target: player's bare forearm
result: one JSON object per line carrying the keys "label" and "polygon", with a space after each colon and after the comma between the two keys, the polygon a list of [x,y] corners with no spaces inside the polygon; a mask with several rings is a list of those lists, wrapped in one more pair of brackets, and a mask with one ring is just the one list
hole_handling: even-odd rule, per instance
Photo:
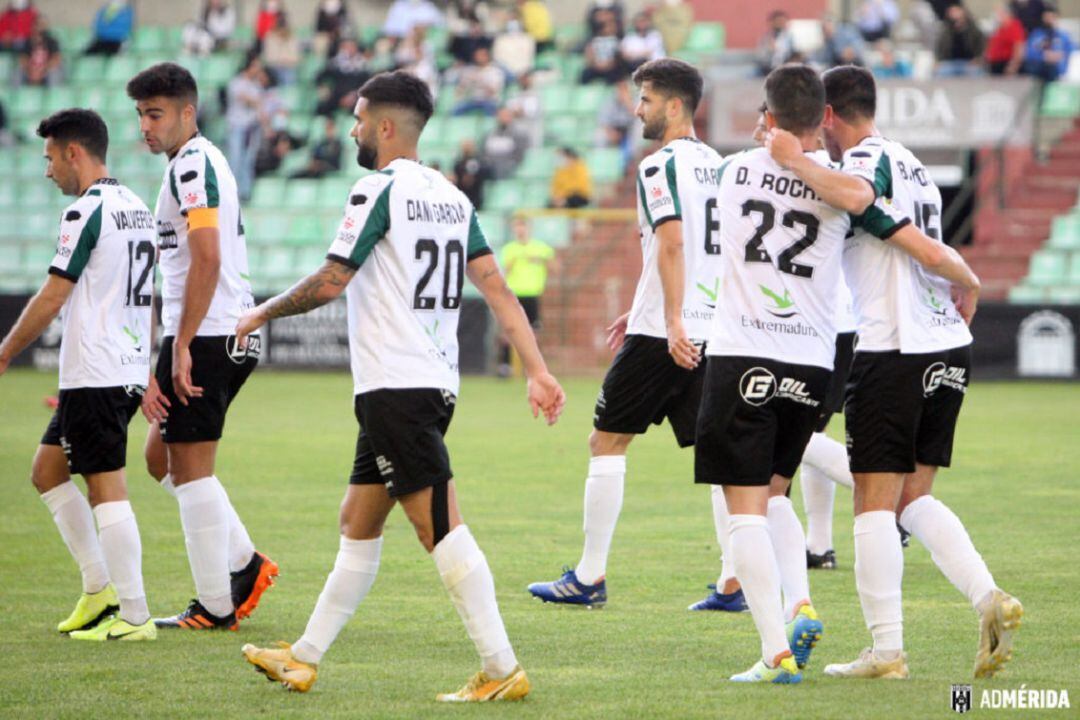
{"label": "player's bare forearm", "polygon": [[50,274],[45,282],[23,310],[15,324],[0,344],[0,362],[5,366],[42,334],[59,313],[74,287],[74,283],[66,279]]}
{"label": "player's bare forearm", "polygon": [[909,223],[890,237],[889,242],[901,249],[922,265],[925,269],[968,291],[978,291],[981,286],[979,279],[956,250],[930,237]]}
{"label": "player's bare forearm", "polygon": [[865,179],[823,166],[813,161],[808,155],[801,155],[793,159],[788,169],[792,171],[818,195],[826,204],[854,215],[861,215],[875,200],[874,189]]}
{"label": "player's bare forearm", "polygon": [[259,313],[264,321],[276,318],[302,314],[326,304],[342,294],[356,271],[339,262],[327,260],[318,270],[298,282],[288,290],[266,301],[260,306]]}
{"label": "player's bare forearm", "polygon": [[530,377],[547,372],[547,366],[539,350],[536,339],[527,317],[517,298],[506,283],[503,276],[491,255],[485,255],[470,262],[467,267],[467,273],[471,281],[480,291],[494,314],[508,341],[521,357],[525,373]]}
{"label": "player's bare forearm", "polygon": [[184,294],[175,343],[183,347],[188,346],[196,334],[209,309],[219,280],[221,260],[220,254],[219,235],[217,228],[201,228],[190,232],[188,240],[191,259],[185,283]]}
{"label": "player's bare forearm", "polygon": [[681,323],[685,288],[685,259],[683,246],[681,221],[669,221],[659,226],[656,231],[659,242],[659,251],[657,261],[664,299],[665,322],[669,328]]}

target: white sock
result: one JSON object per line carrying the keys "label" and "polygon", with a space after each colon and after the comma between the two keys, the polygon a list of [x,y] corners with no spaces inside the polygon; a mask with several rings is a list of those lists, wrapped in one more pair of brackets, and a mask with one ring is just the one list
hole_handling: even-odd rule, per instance
{"label": "white sock", "polygon": [[172,475],[170,474],[166,474],[159,484],[164,489],[175,498],[176,496],[176,487],[173,482]]}
{"label": "white sock", "polygon": [[833,548],[832,525],[836,484],[811,464],[803,463],[800,470],[800,484],[806,518],[806,549],[816,555],[821,555]]}
{"label": "white sock", "polygon": [[871,511],[857,515],[854,520],[855,578],[860,601],[867,626],[873,636],[875,653],[899,652],[903,649],[902,583],[904,559],[896,524],[895,513],[887,511]]}
{"label": "white sock", "polygon": [[728,510],[722,487],[714,484],[711,488],[711,499],[716,536],[721,552],[721,573],[717,580],[716,593],[723,593],[725,583],[736,576],[734,564],[731,554],[730,543],[730,523]]}
{"label": "white sock", "polygon": [[189,560],[199,600],[208,612],[219,617],[228,616],[233,610],[228,562],[228,515],[226,505],[215,478],[209,476],[175,487]]}
{"label": "white sock", "polygon": [[981,556],[975,548],[961,521],[945,504],[930,495],[925,495],[915,500],[905,508],[900,517],[901,525],[906,529],[930,551],[933,561],[954,586],[967,596],[973,607],[977,607],[980,601],[997,586]]}
{"label": "white sock", "polygon": [[329,575],[302,637],[292,647],[293,656],[304,662],[317,665],[372,587],[378,572],[383,539],[355,540],[342,536],[334,568]]}
{"label": "white sock", "polygon": [[767,508],[767,523],[773,546],[783,592],[784,619],[790,620],[794,615],[797,606],[804,601],[810,602],[810,595],[805,550],[805,538],[801,524],[794,510],[791,500],[785,496],[770,497]]}
{"label": "white sock", "polygon": [[769,664],[780,654],[789,650],[785,629],[781,596],[780,575],[766,518],[759,515],[744,515],[734,514],[730,516],[731,546],[737,575],[761,639],[762,658]]}
{"label": "white sock", "polygon": [[99,529],[100,542],[110,575],[119,597],[121,619],[133,625],[141,625],[150,619],[141,571],[141,542],[136,519],[129,500],[102,503],[93,508]]}
{"label": "white sock", "polygon": [[436,545],[431,554],[444,584],[482,660],[484,672],[493,678],[504,678],[513,671],[517,663],[497,605],[493,578],[485,557],[465,525],[460,525],[449,533]]}
{"label": "white sock", "polygon": [[813,433],[803,454],[803,465],[809,464],[821,472],[834,483],[850,488],[854,487],[853,477],[849,468],[849,462],[845,445],[831,438],[824,433]]}
{"label": "white sock", "polygon": [[590,459],[588,477],[586,481],[584,507],[584,525],[585,541],[582,556],[574,571],[578,578],[585,585],[594,585],[605,576],[607,559],[623,500],[626,459],[625,455],[596,456]]}
{"label": "white sock", "polygon": [[221,492],[228,515],[229,538],[228,542],[229,548],[229,572],[237,572],[246,568],[254,556],[255,548],[246,529],[234,508],[225,489],[216,476],[211,477]]}
{"label": "white sock", "polygon": [[95,529],[93,516],[89,503],[73,482],[70,480],[42,494],[41,498],[49,509],[64,541],[81,570],[83,592],[90,594],[100,592],[109,584],[110,580],[105,558]]}

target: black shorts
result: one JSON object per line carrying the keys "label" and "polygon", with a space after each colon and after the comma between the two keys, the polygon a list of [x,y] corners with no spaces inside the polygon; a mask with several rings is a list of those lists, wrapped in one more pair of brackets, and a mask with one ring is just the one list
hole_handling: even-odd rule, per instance
{"label": "black shorts", "polygon": [[970,345],[946,351],[922,354],[902,354],[898,351],[886,352],[856,352],[846,393],[845,413],[848,451],[851,471],[855,473],[883,472],[898,473],[914,473],[916,463],[939,467],[950,466],[955,428],[969,380],[971,361]]}
{"label": "black shorts", "polygon": [[695,453],[695,483],[718,485],[761,486],[769,484],[773,474],[791,479],[795,473],[819,417],[828,385],[830,370],[820,367],[793,364],[753,357],[712,356],[708,358],[702,405],[698,420]]}
{"label": "black shorts", "polygon": [[628,335],[608,371],[597,399],[594,415],[594,427],[600,431],[624,434],[644,434],[651,424],[660,424],[664,418],[668,418],[680,448],[694,445],[696,424],[705,372],[704,361],[693,371],[679,367],[670,356],[666,339],[640,335]]}
{"label": "black shorts", "polygon": [[525,313],[529,323],[532,327],[537,328],[540,326],[540,298],[537,296],[519,296],[518,300],[522,307]]}
{"label": "black shorts", "polygon": [[849,333],[839,333],[836,337],[833,373],[831,374],[824,404],[815,432],[824,432],[828,425],[832,415],[842,410],[844,405],[845,390],[850,372],[853,359],[855,343],[855,332]]}
{"label": "black shorts", "polygon": [[71,473],[85,475],[119,470],[125,467],[128,426],[131,419],[137,411],[145,388],[141,386],[63,389],[59,391],[59,404],[41,440],[41,444],[59,446],[64,450]]}
{"label": "black shorts", "polygon": [[450,424],[456,403],[456,396],[445,390],[424,388],[420,389],[380,389],[356,395],[354,403],[355,415],[360,426],[350,484],[384,484],[390,496],[395,497],[405,495],[449,481],[453,476],[444,437]]}
{"label": "black shorts", "polygon": [[156,381],[171,404],[168,410],[168,417],[159,424],[161,436],[165,443],[216,441],[221,438],[227,409],[257,364],[261,349],[260,336],[250,336],[247,349],[236,349],[234,336],[196,336],[190,346],[192,361],[192,383],[203,390],[202,397],[188,399],[188,405],[181,404],[174,392],[172,380],[172,352],[174,339],[171,335],[163,338],[155,373]]}

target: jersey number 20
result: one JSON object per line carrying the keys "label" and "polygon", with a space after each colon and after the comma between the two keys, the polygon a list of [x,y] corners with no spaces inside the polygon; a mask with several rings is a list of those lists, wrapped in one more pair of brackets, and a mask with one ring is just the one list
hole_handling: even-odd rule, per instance
{"label": "jersey number 20", "polygon": [[431,279],[440,265],[442,266],[443,288],[441,303],[442,308],[452,310],[460,307],[463,287],[465,263],[464,249],[460,241],[453,239],[447,241],[443,254],[442,262],[440,263],[440,251],[436,240],[420,238],[415,245],[415,260],[426,260],[428,264],[417,284],[414,294],[413,308],[417,310],[434,310],[438,299],[433,295],[424,294]]}

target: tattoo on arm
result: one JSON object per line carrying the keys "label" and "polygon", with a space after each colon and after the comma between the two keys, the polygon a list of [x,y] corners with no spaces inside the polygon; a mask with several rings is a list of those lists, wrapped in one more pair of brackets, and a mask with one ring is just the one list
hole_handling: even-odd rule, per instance
{"label": "tattoo on arm", "polygon": [[319,270],[300,281],[287,291],[267,301],[265,311],[268,319],[302,314],[321,306],[338,296],[344,289],[355,274],[354,270],[340,263],[328,260]]}

